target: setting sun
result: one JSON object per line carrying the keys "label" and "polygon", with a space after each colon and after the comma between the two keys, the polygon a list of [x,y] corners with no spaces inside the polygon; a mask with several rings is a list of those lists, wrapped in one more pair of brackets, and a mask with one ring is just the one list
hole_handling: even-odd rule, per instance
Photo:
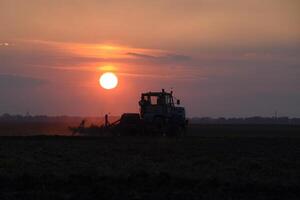
{"label": "setting sun", "polygon": [[107,90],[115,88],[118,84],[118,79],[116,75],[114,73],[110,72],[107,72],[102,74],[99,80],[100,85],[105,89],[107,89]]}

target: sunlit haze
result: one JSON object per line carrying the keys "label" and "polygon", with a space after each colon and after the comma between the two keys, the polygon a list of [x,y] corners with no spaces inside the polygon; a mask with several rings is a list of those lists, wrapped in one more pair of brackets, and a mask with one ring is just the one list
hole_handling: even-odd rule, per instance
{"label": "sunlit haze", "polygon": [[[120,1],[88,0],[84,1],[74,0],[0,0],[0,113],[62,115],[99,116],[109,113],[116,115],[126,112],[137,112],[140,93],[164,89],[168,91],[173,89],[175,97],[179,98],[185,107],[188,116],[239,117],[259,115],[264,116],[272,116],[276,110],[280,116],[300,117],[300,0],[194,0]],[[118,79],[109,78],[99,85],[99,77],[106,72],[116,74]]]}

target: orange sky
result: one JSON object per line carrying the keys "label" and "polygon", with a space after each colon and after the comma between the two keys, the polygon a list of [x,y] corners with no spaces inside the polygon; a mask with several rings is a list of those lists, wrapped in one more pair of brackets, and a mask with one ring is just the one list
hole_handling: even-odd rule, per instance
{"label": "orange sky", "polygon": [[[0,114],[5,112],[22,114],[29,112],[33,114],[68,115],[102,115],[109,112],[115,115],[125,112],[138,112],[138,99],[141,92],[155,90],[174,88],[175,93],[186,107],[189,116],[248,116],[257,115],[270,116],[276,110],[283,115],[300,116],[300,78],[300,3],[296,0],[203,0],[113,1],[89,0],[85,1],[73,0],[29,0],[25,1],[9,0],[0,0],[0,94]],[[98,83],[99,76],[105,71],[113,71],[119,76],[119,84],[116,89],[109,91],[102,89]]]}

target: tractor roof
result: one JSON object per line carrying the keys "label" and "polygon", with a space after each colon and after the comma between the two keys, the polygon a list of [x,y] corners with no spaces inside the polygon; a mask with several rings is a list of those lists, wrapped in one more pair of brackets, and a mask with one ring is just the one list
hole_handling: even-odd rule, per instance
{"label": "tractor roof", "polygon": [[142,95],[147,96],[153,96],[168,95],[173,95],[171,93],[165,92],[148,92],[146,93],[142,93]]}
{"label": "tractor roof", "polygon": [[169,92],[165,92],[165,91],[163,88],[161,92],[151,92],[151,91],[146,93],[142,93],[142,96],[157,96],[164,95],[168,95],[172,96],[172,90],[169,94]]}

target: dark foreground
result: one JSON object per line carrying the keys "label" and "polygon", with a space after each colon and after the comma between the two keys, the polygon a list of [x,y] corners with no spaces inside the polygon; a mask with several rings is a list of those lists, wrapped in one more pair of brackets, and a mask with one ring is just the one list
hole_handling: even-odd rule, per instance
{"label": "dark foreground", "polygon": [[138,138],[128,137],[106,138],[92,138],[50,137],[43,136],[35,137],[0,137],[0,199],[4,200],[9,199],[99,199],[279,199],[300,199],[300,137],[270,137],[258,136],[254,137],[240,136],[228,136],[224,135],[216,137],[190,136],[183,138],[149,137]]}

